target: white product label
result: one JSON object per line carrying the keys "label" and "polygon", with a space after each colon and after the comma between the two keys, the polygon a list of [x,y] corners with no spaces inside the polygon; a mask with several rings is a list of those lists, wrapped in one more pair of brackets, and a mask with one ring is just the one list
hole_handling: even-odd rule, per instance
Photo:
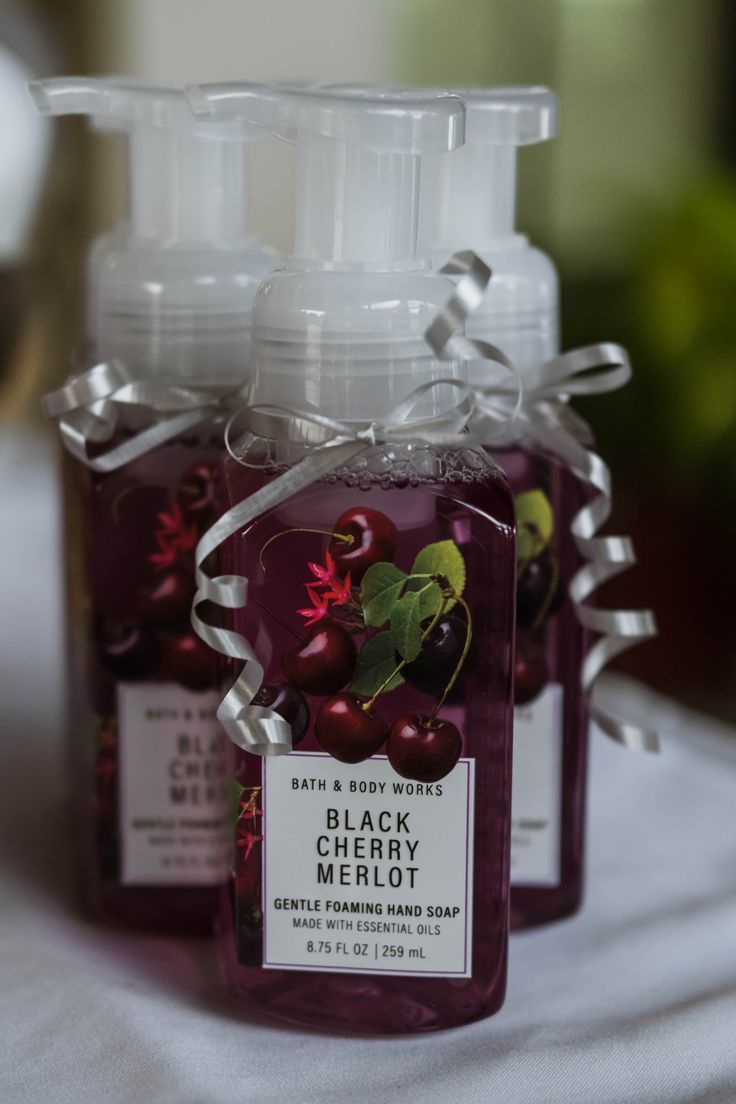
{"label": "white product label", "polygon": [[263,861],[264,967],[307,970],[466,977],[472,974],[472,916],[474,760],[462,759],[443,781],[425,785],[404,781],[381,755],[357,765],[346,765],[325,754],[293,752],[287,756],[264,760],[263,829]]}
{"label": "white product label", "polygon": [[562,765],[563,690],[560,684],[549,684],[533,703],[515,707],[512,790],[511,880],[513,885],[531,885],[554,886],[560,882],[560,840]]}
{"label": "white product label", "polygon": [[119,684],[118,697],[120,796],[121,877],[124,884],[173,885],[210,885],[224,882],[228,873],[231,839],[228,822],[227,739],[214,715],[221,696],[215,691],[195,694],[172,683]]}

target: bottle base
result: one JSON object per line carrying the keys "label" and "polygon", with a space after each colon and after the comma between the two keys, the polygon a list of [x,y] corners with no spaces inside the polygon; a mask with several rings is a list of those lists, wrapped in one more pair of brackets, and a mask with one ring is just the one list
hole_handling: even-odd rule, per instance
{"label": "bottle base", "polygon": [[581,881],[553,887],[511,887],[510,918],[511,931],[519,931],[554,923],[571,917],[579,911],[582,905],[583,895]]}
{"label": "bottle base", "polygon": [[83,902],[86,914],[95,922],[102,925],[146,934],[180,936],[201,938],[211,936],[219,894],[218,887],[173,886],[169,887],[130,886],[117,884],[102,884],[84,895]]}
{"label": "bottle base", "polygon": [[[482,1000],[469,994],[465,1003],[460,988],[445,1000],[433,999],[437,978],[412,982],[413,994],[408,996],[401,983],[408,979],[396,978],[396,987],[389,988],[374,975],[341,975],[265,969],[245,966],[238,961],[231,905],[228,895],[224,894],[215,925],[220,968],[233,1001],[243,1010],[254,1012],[276,1022],[320,1033],[353,1037],[386,1037],[449,1030],[489,1017],[501,1008],[505,995],[505,976],[498,981],[488,999]],[[426,1000],[419,997],[420,986],[427,986]],[[299,983],[298,995],[294,990],[297,979]]]}

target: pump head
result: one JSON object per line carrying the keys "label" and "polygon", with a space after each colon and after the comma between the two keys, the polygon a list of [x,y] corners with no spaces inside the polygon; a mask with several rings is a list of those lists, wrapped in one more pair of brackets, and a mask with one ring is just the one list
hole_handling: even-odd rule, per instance
{"label": "pump head", "polygon": [[129,139],[130,218],[96,241],[90,256],[87,336],[92,356],[123,358],[138,376],[219,386],[246,378],[250,337],[250,310],[259,282],[277,264],[274,254],[248,235],[246,219],[245,143],[264,134],[263,129],[238,122],[204,121],[193,117],[183,90],[152,86],[129,80],[68,77],[32,82],[29,90],[38,111],[45,115],[87,115],[98,130],[123,132]]}
{"label": "pump head", "polygon": [[420,247],[423,252],[446,255],[456,249],[473,247],[478,251],[492,250],[510,243],[515,233],[516,153],[518,147],[546,141],[556,135],[557,101],[552,91],[542,87],[461,88],[455,91],[466,103],[466,139],[463,148],[450,158],[429,158],[424,166],[420,221]]}
{"label": "pump head", "polygon": [[246,236],[244,143],[262,136],[263,129],[235,123],[207,124],[193,117],[182,89],[152,86],[129,79],[66,77],[31,82],[29,89],[35,106],[42,115],[88,115],[97,130],[123,132],[129,137],[130,220],[132,236],[141,240],[192,243],[228,242]]}
{"label": "pump head", "polygon": [[257,96],[245,85],[223,84],[191,89],[189,98],[195,111],[222,119],[242,119],[265,126],[280,136],[297,143],[297,203],[294,257],[308,265],[400,267],[415,266],[420,159],[423,155],[450,151],[462,144],[464,132],[464,105],[456,96],[405,92],[357,95],[331,90],[274,89],[271,96]]}

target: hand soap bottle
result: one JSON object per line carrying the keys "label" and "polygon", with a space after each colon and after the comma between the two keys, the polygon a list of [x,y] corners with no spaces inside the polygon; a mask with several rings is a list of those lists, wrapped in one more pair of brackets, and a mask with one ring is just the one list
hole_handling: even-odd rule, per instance
{"label": "hand soap bottle", "polygon": [[[586,646],[586,632],[577,620],[566,589],[580,562],[569,524],[586,500],[586,490],[568,466],[531,440],[523,438],[503,447],[493,446],[491,452],[507,474],[516,498],[518,527],[514,750],[511,863],[511,927],[523,927],[559,919],[578,910],[582,893],[588,713],[581,685],[581,668]],[[556,126],[556,97],[544,88],[459,89],[467,107],[466,144],[447,158],[427,158],[423,173],[420,222],[420,248],[439,268],[455,250],[473,248],[492,269],[491,281],[481,305],[468,321],[467,335],[491,341],[510,357],[523,376],[559,351],[558,322],[558,278],[552,261],[514,229],[516,148],[553,137]],[[469,366],[472,385],[483,388],[485,381],[482,361]]]}
{"label": "hand soap bottle", "polygon": [[[356,458],[273,504],[230,542],[227,569],[249,579],[248,603],[235,625],[254,647],[265,676],[245,719],[273,712],[288,722],[291,751],[269,758],[238,750],[236,772],[239,796],[232,883],[222,918],[221,945],[231,986],[243,1001],[291,1022],[338,1032],[397,1033],[452,1027],[489,1015],[503,1003],[506,968],[515,539],[512,500],[505,478],[488,456],[457,436],[446,445],[395,439],[380,426],[390,409],[427,384],[409,417],[437,418],[459,398],[449,379],[463,380],[465,364],[437,360],[423,334],[454,289],[416,255],[420,158],[429,151],[449,151],[462,140],[463,105],[455,97],[364,96],[314,92],[276,96],[268,125],[297,132],[297,211],[294,255],[261,285],[254,308],[251,402],[289,408],[282,434],[247,435],[227,470],[229,500],[236,505],[312,454],[304,439],[321,430],[308,419],[319,414],[359,429],[375,421],[375,438]],[[213,86],[191,94],[196,109],[261,121],[237,86]]]}
{"label": "hand soap bottle", "polygon": [[[216,661],[190,628],[194,546],[216,515],[225,397],[245,382],[249,354],[251,305],[259,282],[277,261],[247,233],[245,216],[244,143],[257,134],[238,124],[212,124],[194,119],[182,91],[103,79],[61,78],[33,83],[31,90],[37,110],[47,115],[88,115],[98,129],[124,132],[129,138],[130,217],[96,242],[90,257],[87,324],[88,346],[80,370],[118,359],[134,381],[165,389],[180,386],[195,390],[205,409],[188,430],[105,474],[65,454],[69,653],[69,716],[74,814],[83,895],[99,918],[159,930],[189,932],[207,931],[228,866],[226,738],[214,716],[218,701]],[[118,405],[115,433],[104,445],[90,445],[92,457],[130,439],[162,417],[142,405]]]}

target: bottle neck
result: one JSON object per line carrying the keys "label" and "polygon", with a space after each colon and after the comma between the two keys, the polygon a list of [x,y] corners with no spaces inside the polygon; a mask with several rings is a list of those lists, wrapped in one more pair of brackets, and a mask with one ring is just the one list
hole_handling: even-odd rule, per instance
{"label": "bottle neck", "polygon": [[422,192],[419,234],[420,252],[449,254],[458,249],[488,250],[513,240],[515,235],[516,148],[509,146],[470,143],[448,154],[425,158],[422,169]]}
{"label": "bottle neck", "polygon": [[297,204],[294,258],[315,268],[349,265],[392,268],[416,264],[419,184],[419,156],[373,150],[306,132],[297,139]]}
{"label": "bottle neck", "polygon": [[172,243],[220,245],[242,241],[247,237],[245,199],[246,188],[244,142],[215,137],[209,138],[182,130],[138,124],[130,133],[130,210],[132,235],[138,239]]}

